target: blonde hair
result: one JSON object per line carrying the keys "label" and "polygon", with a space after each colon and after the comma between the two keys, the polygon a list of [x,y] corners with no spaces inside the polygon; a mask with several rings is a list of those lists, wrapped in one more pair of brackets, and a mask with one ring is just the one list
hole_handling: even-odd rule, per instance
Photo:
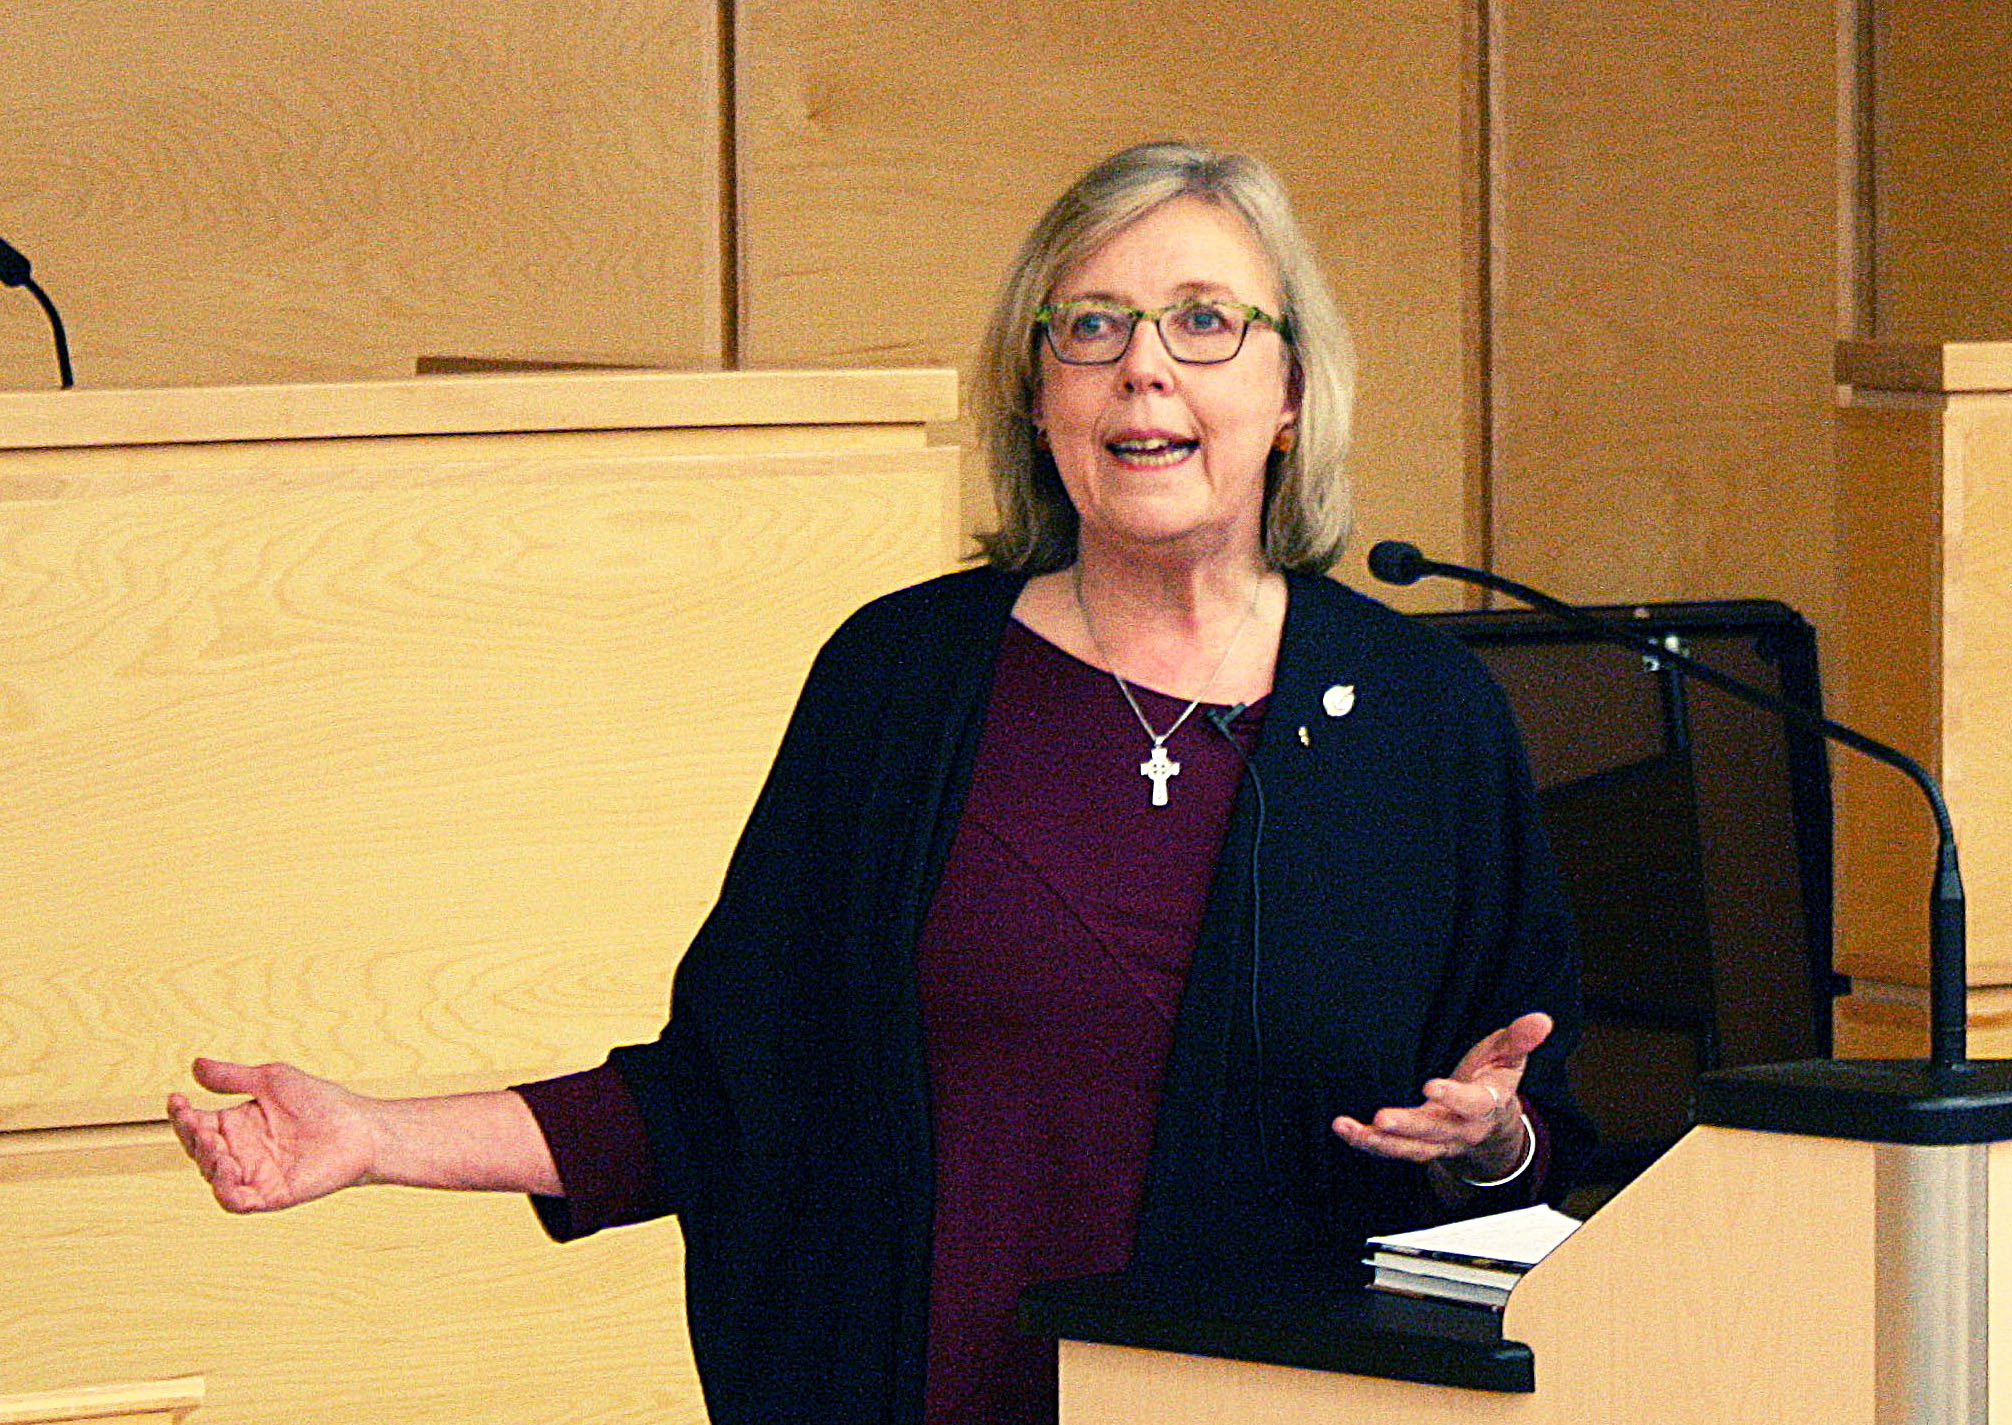
{"label": "blonde hair", "polygon": [[1235,213],[1243,220],[1278,274],[1297,413],[1296,440],[1268,458],[1263,548],[1270,566],[1325,574],[1339,558],[1348,537],[1352,510],[1345,465],[1349,445],[1356,365],[1352,341],[1275,173],[1255,157],[1162,140],[1129,148],[1092,167],[1049,208],[1024,241],[997,298],[975,374],[973,397],[998,509],[998,529],[979,537],[980,549],[995,566],[1031,574],[1064,568],[1076,558],[1077,518],[1051,457],[1036,441],[1033,413],[1040,373],[1035,315],[1061,276],[1130,224],[1170,201],[1193,195]]}

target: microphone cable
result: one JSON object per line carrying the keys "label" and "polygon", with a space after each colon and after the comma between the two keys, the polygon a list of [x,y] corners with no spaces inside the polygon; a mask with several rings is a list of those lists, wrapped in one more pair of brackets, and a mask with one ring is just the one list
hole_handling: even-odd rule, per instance
{"label": "microphone cable", "polygon": [[36,299],[44,311],[51,326],[62,388],[69,389],[74,386],[74,376],[65,328],[59,312],[53,302],[32,275],[32,266],[28,258],[4,239],[0,239],[0,287],[25,287]]}
{"label": "microphone cable", "polygon": [[1251,840],[1249,877],[1251,904],[1250,984],[1248,1005],[1253,1043],[1257,1122],[1261,1169],[1268,1181],[1272,1174],[1269,1130],[1265,1122],[1265,1058],[1260,1009],[1262,916],[1261,853],[1267,817],[1265,792],[1257,764],[1231,731],[1231,723],[1248,708],[1242,703],[1205,712],[1204,717],[1240,757],[1244,775],[1249,776],[1255,796],[1255,822]]}

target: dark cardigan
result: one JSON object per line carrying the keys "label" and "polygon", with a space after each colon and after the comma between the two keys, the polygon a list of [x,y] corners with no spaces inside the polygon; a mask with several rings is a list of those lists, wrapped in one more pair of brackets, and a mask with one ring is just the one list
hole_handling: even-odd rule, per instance
{"label": "dark cardigan", "polygon": [[[967,789],[997,646],[1022,580],[977,569],[888,596],[854,615],[821,650],[713,910],[675,975],[672,1017],[659,1040],[611,1055],[641,1112],[667,1203],[683,1220],[692,1342],[713,1422],[913,1422],[920,1414],[934,1173],[913,953]],[[1472,1043],[1527,1010],[1546,1009],[1559,1023],[1523,1081],[1548,1127],[1554,1197],[1590,1137],[1565,1090],[1562,1065],[1576,1033],[1576,969],[1521,750],[1499,690],[1460,646],[1326,579],[1295,576],[1265,730],[1235,811],[1186,988],[1159,1116],[1134,1262],[1139,1271],[1274,1274],[1351,1262],[1365,1233],[1413,1226],[1443,1213],[1419,1169],[1354,1153],[1326,1127],[1334,1115],[1416,1103],[1423,1079],[1448,1072]],[[1352,688],[1349,711],[1330,716],[1323,693]]]}

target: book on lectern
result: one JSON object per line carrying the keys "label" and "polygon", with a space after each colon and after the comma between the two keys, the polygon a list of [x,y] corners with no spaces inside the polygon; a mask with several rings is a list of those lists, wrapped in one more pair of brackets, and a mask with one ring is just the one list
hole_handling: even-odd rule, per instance
{"label": "book on lectern", "polygon": [[1412,1231],[1368,1238],[1366,1264],[1375,1269],[1373,1288],[1409,1295],[1468,1302],[1501,1309],[1518,1280],[1581,1225],[1577,1219],[1542,1205]]}

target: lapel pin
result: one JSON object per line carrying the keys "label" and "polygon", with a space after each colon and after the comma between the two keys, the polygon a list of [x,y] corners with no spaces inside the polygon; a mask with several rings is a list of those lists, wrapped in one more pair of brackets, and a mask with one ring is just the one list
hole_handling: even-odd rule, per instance
{"label": "lapel pin", "polygon": [[1332,718],[1337,718],[1347,715],[1355,705],[1356,694],[1354,685],[1337,684],[1329,687],[1322,696],[1322,706],[1327,715]]}
{"label": "lapel pin", "polygon": [[1310,747],[1311,743],[1309,729],[1303,724],[1297,727],[1297,737],[1302,747]]}

